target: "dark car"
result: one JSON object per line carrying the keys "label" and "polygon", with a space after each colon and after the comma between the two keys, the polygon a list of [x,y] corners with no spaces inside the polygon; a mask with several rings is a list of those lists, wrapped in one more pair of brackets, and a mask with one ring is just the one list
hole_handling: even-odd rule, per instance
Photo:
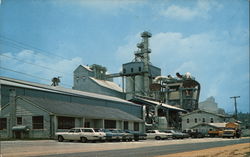
{"label": "dark car", "polygon": [[172,133],[172,138],[175,139],[181,139],[189,137],[188,134],[180,132],[181,131],[171,130],[165,130],[164,132],[168,133]]}
{"label": "dark car", "polygon": [[133,135],[133,139],[136,141],[142,140],[146,140],[147,136],[147,134],[137,131],[127,130],[124,131]]}
{"label": "dark car", "polygon": [[121,140],[124,141],[132,141],[133,139],[133,134],[125,132],[125,131],[118,129],[111,129],[112,132],[120,135],[118,136],[121,136]]}
{"label": "dark car", "polygon": [[205,137],[205,134],[202,133],[196,130],[188,129],[184,130],[183,133],[185,133],[189,134],[190,137],[195,138],[201,138]]}
{"label": "dark car", "polygon": [[105,136],[106,140],[107,141],[120,141],[122,139],[122,135],[120,133],[116,133],[114,132],[110,129],[101,129],[99,130],[105,133],[106,133],[106,138]]}

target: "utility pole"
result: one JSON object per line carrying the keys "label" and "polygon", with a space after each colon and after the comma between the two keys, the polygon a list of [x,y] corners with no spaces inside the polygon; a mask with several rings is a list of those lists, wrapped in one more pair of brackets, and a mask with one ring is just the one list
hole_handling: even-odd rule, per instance
{"label": "utility pole", "polygon": [[229,98],[234,99],[235,113],[235,118],[237,121],[237,103],[236,99],[241,97],[239,96],[234,96]]}

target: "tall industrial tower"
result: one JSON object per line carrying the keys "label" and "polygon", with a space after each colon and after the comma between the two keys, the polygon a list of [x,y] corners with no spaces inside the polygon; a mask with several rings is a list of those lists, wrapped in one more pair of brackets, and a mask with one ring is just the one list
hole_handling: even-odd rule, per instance
{"label": "tall industrial tower", "polygon": [[127,63],[123,65],[123,70],[122,75],[126,77],[126,95],[127,93],[126,99],[131,99],[135,96],[143,96],[150,97],[150,92],[149,88],[154,78],[161,75],[161,69],[152,65],[150,61],[149,53],[151,53],[151,49],[149,47],[149,39],[152,35],[148,32],[146,31],[142,33],[141,34],[142,40],[141,42],[137,44],[138,50],[134,52],[135,57],[132,62]]}

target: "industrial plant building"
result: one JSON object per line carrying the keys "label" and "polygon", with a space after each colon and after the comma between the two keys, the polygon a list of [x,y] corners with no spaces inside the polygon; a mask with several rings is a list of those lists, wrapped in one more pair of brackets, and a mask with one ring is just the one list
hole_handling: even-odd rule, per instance
{"label": "industrial plant building", "polygon": [[[73,85],[72,89],[64,88],[59,85],[59,78],[53,78],[52,86],[8,78],[0,77],[0,99],[1,103],[0,126],[1,137],[10,138],[16,137],[20,138],[53,138],[55,132],[69,129],[73,127],[113,128],[143,131],[147,129],[185,129],[190,128],[198,124],[201,120],[210,121],[212,117],[214,122],[224,122],[225,117],[221,116],[216,113],[203,112],[198,110],[198,106],[200,91],[200,85],[190,73],[182,74],[176,72],[176,76],[162,76],[160,68],[153,65],[150,61],[150,56],[149,39],[152,35],[148,32],[141,33],[142,41],[137,44],[137,51],[134,52],[134,57],[130,62],[122,64],[122,71],[112,74],[107,74],[107,69],[103,66],[95,64],[90,66],[84,65],[80,65],[74,70],[73,79]],[[112,80],[118,77],[122,78],[122,86],[120,87]]]}

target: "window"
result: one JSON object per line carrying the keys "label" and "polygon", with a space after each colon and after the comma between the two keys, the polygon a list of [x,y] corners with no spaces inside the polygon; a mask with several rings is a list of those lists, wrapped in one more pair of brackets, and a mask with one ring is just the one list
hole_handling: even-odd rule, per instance
{"label": "window", "polygon": [[131,72],[133,72],[133,68],[131,68]]}
{"label": "window", "polygon": [[7,118],[0,118],[0,130],[7,129]]}
{"label": "window", "polygon": [[213,123],[214,121],[212,117],[210,120],[210,123]]}
{"label": "window", "polygon": [[84,129],[81,131],[86,132],[93,132],[93,130],[91,129]]}
{"label": "window", "polygon": [[126,69],[124,67],[123,71],[124,75],[126,73]]}
{"label": "window", "polygon": [[71,117],[58,117],[58,129],[70,129],[75,127],[75,118]]}
{"label": "window", "polygon": [[189,118],[187,118],[187,123],[189,123]]}
{"label": "window", "polygon": [[71,129],[70,128],[69,133],[74,133],[75,131],[75,129]]}
{"label": "window", "polygon": [[205,118],[204,119],[203,117],[202,122],[205,123]]}
{"label": "window", "polygon": [[43,129],[44,128],[43,123],[43,116],[34,116],[33,115],[32,120],[33,129]]}
{"label": "window", "polygon": [[197,118],[195,118],[195,123],[197,123]]}
{"label": "window", "polygon": [[141,67],[140,66],[138,70],[139,70],[140,73],[141,71]]}
{"label": "window", "polygon": [[104,122],[105,128],[116,128],[116,121],[114,120],[105,120]]}
{"label": "window", "polygon": [[75,133],[78,133],[82,131],[79,129],[75,129]]}
{"label": "window", "polygon": [[17,117],[17,125],[22,125],[22,117]]}
{"label": "window", "polygon": [[128,130],[128,121],[124,121],[124,130]]}
{"label": "window", "polygon": [[139,123],[138,122],[134,122],[134,131],[139,131]]}
{"label": "window", "polygon": [[90,122],[85,122],[84,125],[85,128],[89,128],[90,126]]}

